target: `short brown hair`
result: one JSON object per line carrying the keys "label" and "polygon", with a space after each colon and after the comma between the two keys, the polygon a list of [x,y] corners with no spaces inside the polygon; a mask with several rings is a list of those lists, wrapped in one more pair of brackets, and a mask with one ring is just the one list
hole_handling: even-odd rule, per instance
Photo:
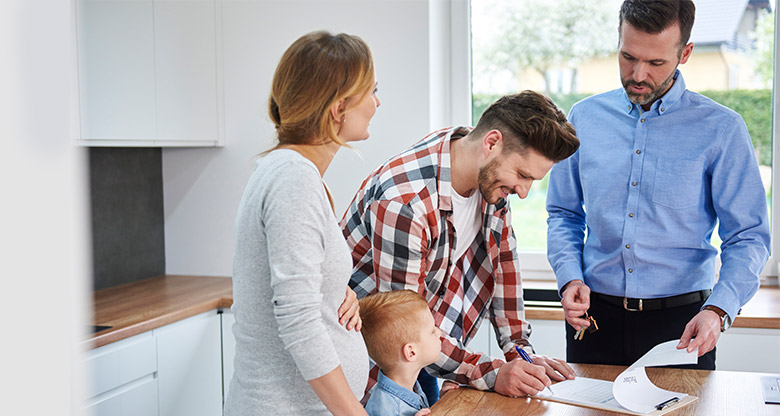
{"label": "short brown hair", "polygon": [[503,138],[503,153],[521,151],[530,148],[552,161],[558,162],[571,156],[579,147],[579,141],[576,136],[575,129],[560,109],[547,97],[534,91],[526,90],[518,94],[510,95],[499,98],[485,110],[472,133],[476,137],[480,137],[494,129],[501,131]]}
{"label": "short brown hair", "polygon": [[411,342],[419,341],[422,322],[420,318],[420,312],[431,313],[426,300],[419,294],[410,290],[396,290],[398,291],[381,292],[361,298],[359,303],[362,326],[361,330],[369,355],[381,369],[386,370],[392,368],[397,365],[401,350],[404,345]]}
{"label": "short brown hair", "polygon": [[688,43],[695,18],[695,4],[690,0],[625,0],[621,7],[619,15],[619,31],[624,20],[645,33],[656,34],[661,32],[668,27],[675,23],[679,23],[681,35],[680,44],[681,49]]}
{"label": "short brown hair", "polygon": [[341,100],[353,97],[363,99],[372,90],[375,81],[372,55],[369,48],[363,40],[356,36],[342,33],[335,35],[325,31],[317,31],[305,35],[296,40],[284,53],[274,74],[269,102],[269,115],[276,128],[279,145],[288,144],[314,144],[309,142],[314,138],[330,140],[343,146],[345,144],[338,136],[338,125],[330,113],[330,107]]}

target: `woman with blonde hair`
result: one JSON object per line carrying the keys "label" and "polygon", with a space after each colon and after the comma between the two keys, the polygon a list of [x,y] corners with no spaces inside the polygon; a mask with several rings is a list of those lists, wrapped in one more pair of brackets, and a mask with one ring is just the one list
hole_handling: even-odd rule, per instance
{"label": "woman with blonde hair", "polygon": [[371,51],[360,38],[351,35],[314,32],[297,39],[285,52],[275,71],[269,103],[269,114],[276,128],[278,144],[258,159],[241,201],[235,225],[235,247],[233,285],[235,323],[232,329],[236,339],[235,369],[225,406],[225,416],[280,414],[313,415],[317,414],[366,415],[359,402],[367,383],[369,360],[360,332],[360,322],[354,294],[347,286],[352,267],[351,256],[335,217],[332,199],[322,178],[337,151],[350,142],[367,139],[369,123],[379,105]]}

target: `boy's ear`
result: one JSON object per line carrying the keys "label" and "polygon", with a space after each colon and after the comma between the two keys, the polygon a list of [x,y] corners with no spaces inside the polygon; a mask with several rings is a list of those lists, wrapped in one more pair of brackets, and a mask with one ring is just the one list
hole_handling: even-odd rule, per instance
{"label": "boy's ear", "polygon": [[418,355],[417,354],[415,345],[411,343],[408,343],[403,345],[402,350],[402,355],[404,360],[408,362],[412,362],[416,361]]}

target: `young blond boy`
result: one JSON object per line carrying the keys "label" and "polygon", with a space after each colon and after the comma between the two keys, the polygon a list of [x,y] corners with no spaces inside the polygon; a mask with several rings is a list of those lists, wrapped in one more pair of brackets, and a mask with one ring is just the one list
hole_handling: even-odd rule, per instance
{"label": "young blond boy", "polygon": [[364,338],[369,355],[376,363],[380,369],[377,384],[370,390],[370,397],[365,407],[370,416],[398,415],[409,416],[428,414],[427,410],[420,413],[420,409],[429,408],[428,402],[417,381],[418,375],[423,368],[439,359],[441,348],[441,332],[435,325],[432,315],[425,299],[417,293],[409,290],[398,291],[382,292],[362,298],[359,302],[362,325],[361,332]]}

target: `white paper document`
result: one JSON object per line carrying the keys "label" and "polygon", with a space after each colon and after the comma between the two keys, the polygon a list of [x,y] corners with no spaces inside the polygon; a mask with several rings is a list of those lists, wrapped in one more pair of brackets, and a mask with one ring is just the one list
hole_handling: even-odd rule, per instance
{"label": "white paper document", "polygon": [[[689,353],[684,349],[677,350],[678,339],[657,345],[619,375],[613,382],[579,377],[573,380],[567,380],[554,384],[549,391],[545,390],[536,396],[540,398],[625,413],[634,414],[662,414],[682,404],[697,399],[686,394],[664,390],[654,385],[646,375],[645,367],[687,364],[697,364],[697,350]],[[675,401],[665,409],[658,410],[657,406],[670,400]]]}

